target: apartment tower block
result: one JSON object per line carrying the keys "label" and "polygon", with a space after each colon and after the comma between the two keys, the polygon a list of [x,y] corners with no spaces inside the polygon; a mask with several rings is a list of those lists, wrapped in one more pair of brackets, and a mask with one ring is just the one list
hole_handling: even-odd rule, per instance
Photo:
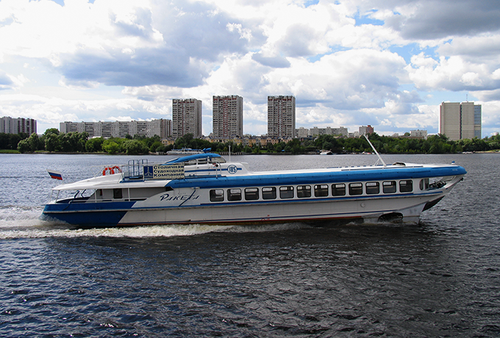
{"label": "apartment tower block", "polygon": [[0,133],[11,134],[25,133],[29,135],[34,134],[32,133],[37,133],[37,121],[33,119],[29,118],[13,118],[5,116],[0,119]]}
{"label": "apartment tower block", "polygon": [[202,101],[192,98],[188,99],[174,99],[172,106],[172,137],[177,138],[192,133],[194,138],[202,138]]}
{"label": "apartment tower block", "polygon": [[453,141],[464,139],[481,138],[481,105],[474,105],[474,102],[464,102],[460,103],[456,102],[443,102],[440,107],[440,122],[439,133],[443,134]]}
{"label": "apartment tower block", "polygon": [[295,97],[291,96],[268,96],[268,137],[279,139],[284,138],[295,138]]}
{"label": "apartment tower block", "polygon": [[243,137],[243,100],[242,96],[232,95],[230,96],[213,96],[213,137],[216,139],[225,139],[239,137]]}

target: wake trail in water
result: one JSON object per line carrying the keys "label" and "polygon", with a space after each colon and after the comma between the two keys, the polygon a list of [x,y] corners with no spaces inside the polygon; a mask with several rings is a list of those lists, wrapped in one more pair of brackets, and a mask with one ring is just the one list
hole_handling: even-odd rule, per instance
{"label": "wake trail in water", "polygon": [[5,206],[0,206],[0,231],[7,229],[18,228],[31,227],[42,224],[40,223],[42,222],[38,219],[43,209],[42,207],[16,206],[9,205]]}
{"label": "wake trail in water", "polygon": [[303,228],[305,224],[295,223],[289,223],[270,225],[242,226],[220,225],[202,225],[198,224],[188,225],[157,225],[133,227],[100,228],[82,229],[73,229],[60,224],[56,225],[52,223],[40,220],[39,217],[42,211],[42,207],[31,207],[5,206],[0,208],[0,239],[52,238],[59,237],[71,238],[82,237],[127,237],[131,238],[160,237],[189,236],[199,235],[207,233],[220,232],[239,232],[237,233],[254,232],[279,231]]}

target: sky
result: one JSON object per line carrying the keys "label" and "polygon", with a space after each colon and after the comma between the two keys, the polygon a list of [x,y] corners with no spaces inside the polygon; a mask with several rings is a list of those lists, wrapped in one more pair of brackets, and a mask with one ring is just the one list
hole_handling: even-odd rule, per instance
{"label": "sky", "polygon": [[0,0],[0,116],[32,118],[38,120],[38,134],[65,121],[117,121],[171,119],[172,98],[195,98],[203,101],[203,134],[212,133],[212,96],[217,95],[241,95],[244,101],[244,134],[258,135],[267,134],[267,96],[292,95],[296,97],[296,127],[347,127],[351,133],[363,125],[372,125],[378,134],[387,135],[418,129],[434,134],[439,132],[439,105],[443,102],[473,101],[482,105],[482,136],[487,137],[500,130],[500,2],[496,0],[373,0],[200,0]]}

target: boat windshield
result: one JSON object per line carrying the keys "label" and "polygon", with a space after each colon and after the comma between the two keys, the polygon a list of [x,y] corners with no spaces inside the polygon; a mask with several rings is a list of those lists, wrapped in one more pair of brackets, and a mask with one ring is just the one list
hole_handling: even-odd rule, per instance
{"label": "boat windshield", "polygon": [[86,189],[82,190],[62,190],[52,191],[52,196],[51,194],[52,199],[59,200],[71,199],[72,200],[83,200],[87,199],[93,195],[95,191],[95,189]]}

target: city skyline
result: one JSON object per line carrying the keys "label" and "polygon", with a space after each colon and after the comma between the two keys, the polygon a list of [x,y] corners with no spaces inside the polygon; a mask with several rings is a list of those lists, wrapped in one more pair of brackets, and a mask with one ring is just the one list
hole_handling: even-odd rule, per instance
{"label": "city skyline", "polygon": [[[118,121],[79,122],[73,121],[60,122],[59,130],[63,133],[72,132],[88,132],[90,136],[121,137],[138,134],[146,136],[154,128],[154,121],[166,121],[167,125],[158,126],[156,134],[164,138],[171,137],[175,139],[190,133],[195,139],[210,136],[216,139],[225,139],[242,137],[243,135],[262,136],[278,139],[288,139],[323,134],[348,136],[349,130],[341,125],[339,128],[328,126],[321,128],[314,126],[310,128],[300,127],[296,128],[294,119],[295,97],[291,96],[268,96],[268,134],[251,134],[242,132],[242,115],[243,98],[236,95],[229,95],[225,96],[213,96],[214,106],[221,106],[216,109],[221,111],[219,118],[212,121],[220,121],[220,127],[213,128],[219,130],[219,134],[211,133],[207,135],[199,132],[201,123],[202,109],[202,101],[195,98],[173,99],[172,119],[161,119]],[[451,140],[482,138],[482,106],[469,101],[465,102],[443,102],[440,106],[439,134],[445,135]],[[35,133],[37,121],[32,119],[2,117],[0,127],[2,133],[5,129],[8,133],[14,127],[9,127],[9,121],[32,121],[30,125],[34,123]],[[373,126],[360,125],[359,130],[359,135],[370,134],[374,132]],[[414,129],[409,132],[412,136],[423,136],[422,131],[427,136],[427,130]],[[398,136],[399,132],[394,134],[385,136]],[[403,132],[408,134],[408,128]],[[22,128],[34,128],[32,127],[18,127]],[[319,129],[324,130],[318,134]],[[105,133],[104,128],[109,129]],[[129,133],[129,129],[135,132]]]}
{"label": "city skyline", "polygon": [[[201,138],[209,136],[215,139],[225,139],[240,138],[250,133],[243,133],[243,121],[242,114],[243,98],[236,95],[213,96],[214,116],[214,129],[218,132],[207,135],[201,133],[202,107],[202,101],[195,98],[179,99],[173,99],[172,119],[163,119],[143,121],[120,121],[78,122],[70,121],[60,122],[60,133],[75,132],[88,132],[90,137],[98,136],[109,137],[123,137],[136,134],[152,136],[151,131],[163,138],[172,137],[176,139],[190,133],[195,138]],[[295,128],[295,96],[268,96],[268,133],[253,136],[263,136],[275,139],[291,139],[323,134],[348,136],[348,129],[342,126],[338,128],[328,126],[324,128],[313,127],[309,129],[303,127]],[[443,102],[440,106],[439,133],[446,136],[453,141],[464,139],[482,138],[482,106],[468,102]],[[0,132],[17,133],[16,130],[36,130],[37,121],[32,119],[1,117]],[[370,134],[374,132],[373,126],[359,126],[359,135]],[[427,130],[418,130],[410,130],[410,136],[427,136]],[[160,121],[161,125],[156,126],[156,121]],[[398,136],[398,132],[389,136]]]}
{"label": "city skyline", "polygon": [[500,60],[497,56],[500,43],[500,9],[497,3],[485,0],[400,1],[360,0],[327,1],[323,0],[284,1],[270,0],[265,2],[200,0],[195,2],[176,0],[169,2],[114,0],[2,0],[0,4],[0,115],[36,119],[40,133],[49,128],[57,128],[59,121],[121,121],[172,118],[172,97],[195,97],[203,101],[203,134],[208,135],[213,129],[211,93],[238,95],[245,98],[243,107],[244,133],[259,135],[267,133],[267,96],[284,95],[297,97],[296,125],[307,127],[343,126],[354,130],[358,124],[373,125],[382,136],[411,129],[426,129],[431,134],[438,133],[440,104],[444,101],[459,102],[471,100],[483,106],[483,138],[500,130]]}

